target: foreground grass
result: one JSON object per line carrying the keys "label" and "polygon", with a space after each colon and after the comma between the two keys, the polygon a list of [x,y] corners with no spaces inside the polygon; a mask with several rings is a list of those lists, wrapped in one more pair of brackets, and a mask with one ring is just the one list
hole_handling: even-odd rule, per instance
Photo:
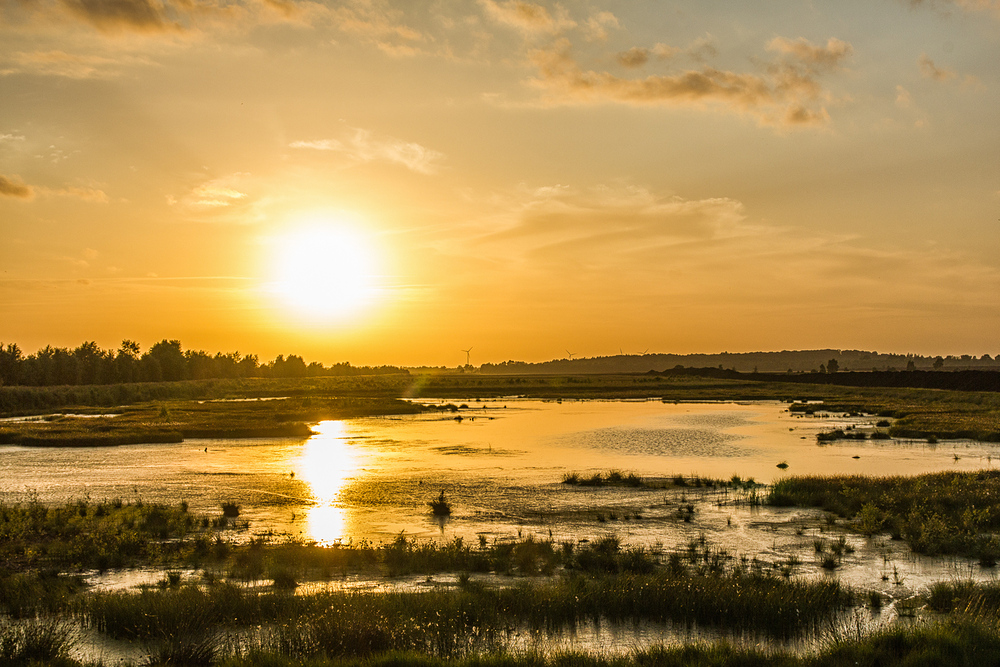
{"label": "foreground grass", "polygon": [[853,596],[835,582],[792,582],[772,576],[746,574],[706,575],[661,573],[561,577],[539,581],[521,581],[511,586],[487,586],[471,581],[455,589],[445,588],[421,592],[362,593],[347,591],[298,596],[274,592],[260,592],[224,584],[207,588],[185,587],[172,590],[88,594],[77,599],[73,612],[100,631],[122,638],[182,637],[207,628],[270,625],[277,627],[275,642],[303,654],[310,642],[343,647],[337,652],[349,654],[373,645],[380,650],[420,649],[445,654],[502,639],[506,630],[521,627],[564,629],[589,621],[636,622],[641,621],[670,622],[787,638],[820,628],[853,603]]}
{"label": "foreground grass", "polygon": [[818,507],[850,520],[855,529],[867,535],[888,531],[893,537],[906,540],[914,551],[928,555],[953,554],[977,557],[984,566],[995,565],[1000,553],[1000,471],[985,470],[974,472],[942,472],[909,477],[837,476],[802,476],[783,479],[773,485],[765,502],[777,506],[807,506]]}
{"label": "foreground grass", "polygon": [[[579,652],[560,652],[549,655],[527,652],[490,651],[450,657],[438,656],[418,651],[369,651],[353,655],[341,655],[321,650],[311,655],[298,655],[246,645],[227,649],[208,640],[168,644],[156,649],[142,665],[199,665],[225,667],[394,667],[405,665],[424,667],[837,667],[976,667],[1000,664],[1000,634],[995,626],[963,619],[957,619],[938,624],[908,629],[888,629],[860,639],[836,639],[815,654],[797,655],[785,651],[737,647],[723,642],[672,647],[658,646],[617,655]],[[66,656],[73,641],[55,623],[26,629],[0,623],[0,665],[36,665],[40,667],[84,667]]]}

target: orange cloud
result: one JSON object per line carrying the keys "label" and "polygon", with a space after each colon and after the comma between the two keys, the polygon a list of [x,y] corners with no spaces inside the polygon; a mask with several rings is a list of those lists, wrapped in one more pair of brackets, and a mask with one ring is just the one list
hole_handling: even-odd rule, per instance
{"label": "orange cloud", "polygon": [[778,36],[769,42],[767,50],[789,54],[802,64],[820,69],[835,69],[839,67],[841,62],[851,55],[853,49],[850,44],[836,38],[830,38],[825,46],[817,46],[802,38],[793,41]]}
{"label": "orange cloud", "polygon": [[[480,0],[480,3],[491,17],[498,22],[514,27],[528,33],[545,33],[554,34],[568,28],[575,27],[576,23],[563,14],[554,16],[543,6],[521,0]],[[617,20],[611,22],[609,18],[603,14],[594,18],[594,25],[599,31],[608,25],[617,24]]]}
{"label": "orange cloud", "polygon": [[[180,26],[168,19],[166,12],[167,5],[149,0],[61,0],[62,4],[74,15],[102,31],[131,30],[146,32],[157,32],[176,29]],[[180,2],[182,6],[189,2]]]}
{"label": "orange cloud", "polygon": [[535,50],[530,57],[540,73],[533,83],[550,94],[550,101],[556,103],[616,103],[640,105],[697,106],[711,105],[722,110],[750,114],[763,124],[786,126],[819,125],[826,123],[829,117],[825,109],[817,102],[829,97],[817,79],[824,72],[836,68],[851,52],[850,44],[832,38],[825,46],[815,46],[804,40],[791,41],[778,38],[767,47],[784,55],[779,61],[768,65],[766,74],[738,73],[710,67],[667,75],[658,75],[637,79],[622,78],[606,72],[584,71],[572,57],[568,40],[559,40],[553,48]]}
{"label": "orange cloud", "polygon": [[32,187],[21,182],[10,179],[0,174],[0,196],[12,197],[25,200],[31,200],[34,196],[34,191]]}

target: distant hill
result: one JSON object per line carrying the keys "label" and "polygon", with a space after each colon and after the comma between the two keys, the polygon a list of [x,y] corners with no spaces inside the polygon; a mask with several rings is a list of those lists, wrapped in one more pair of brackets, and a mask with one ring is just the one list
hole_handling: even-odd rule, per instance
{"label": "distant hill", "polygon": [[515,361],[483,364],[477,371],[484,374],[584,374],[661,372],[679,367],[694,368],[718,368],[745,373],[806,373],[824,371],[832,358],[838,371],[943,370],[1000,370],[1000,362],[989,355],[974,357],[969,355],[941,357],[881,353],[877,352],[853,350],[820,349],[791,351],[678,355],[665,354],[621,355],[573,359],[563,359],[534,363]]}

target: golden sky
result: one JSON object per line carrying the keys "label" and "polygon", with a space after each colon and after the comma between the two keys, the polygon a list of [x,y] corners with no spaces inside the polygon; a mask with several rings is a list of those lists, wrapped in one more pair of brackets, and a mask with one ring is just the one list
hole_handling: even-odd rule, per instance
{"label": "golden sky", "polygon": [[643,352],[727,352],[825,347],[933,354],[1000,354],[1000,0],[920,0],[727,2],[594,0],[541,3],[513,0],[0,0],[0,340],[31,352],[47,344],[74,347],[87,339],[112,349],[127,337],[146,347],[163,338],[180,339],[186,349],[294,354],[324,362],[459,365],[471,345],[473,363]]}

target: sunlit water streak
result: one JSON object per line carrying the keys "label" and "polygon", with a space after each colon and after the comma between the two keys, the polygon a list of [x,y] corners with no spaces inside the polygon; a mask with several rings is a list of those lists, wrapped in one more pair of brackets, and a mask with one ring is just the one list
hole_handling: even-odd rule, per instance
{"label": "sunlit water streak", "polygon": [[362,462],[368,458],[363,451],[354,446],[350,439],[349,424],[343,421],[324,421],[313,427],[316,434],[304,443],[299,459],[294,463],[295,469],[301,477],[309,486],[309,492],[315,504],[307,510],[306,527],[307,533],[318,542],[326,544],[342,541],[350,536],[346,533],[347,525],[341,494],[348,481],[360,473]]}

